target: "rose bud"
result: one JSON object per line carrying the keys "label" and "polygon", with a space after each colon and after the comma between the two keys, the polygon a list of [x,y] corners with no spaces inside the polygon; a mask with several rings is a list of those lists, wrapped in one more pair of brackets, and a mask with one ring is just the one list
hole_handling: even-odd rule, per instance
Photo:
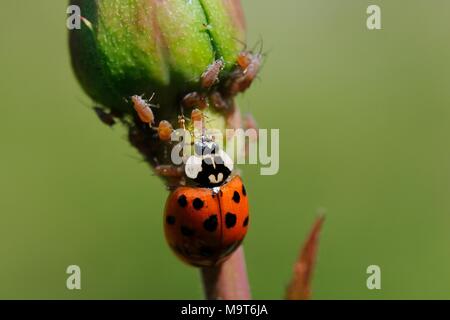
{"label": "rose bud", "polygon": [[96,0],[71,0],[69,4],[80,6],[82,23],[81,28],[69,31],[71,57],[75,73],[83,88],[93,100],[117,113],[133,113],[129,97],[137,95],[148,97],[155,96],[152,102],[160,106],[159,114],[164,116],[175,125],[174,120],[183,96],[191,92],[204,92],[212,89],[202,87],[202,76],[216,60],[224,63],[217,70],[217,78],[207,83],[213,86],[220,86],[220,79],[225,78],[236,68],[239,54],[244,48],[244,24],[239,0]]}

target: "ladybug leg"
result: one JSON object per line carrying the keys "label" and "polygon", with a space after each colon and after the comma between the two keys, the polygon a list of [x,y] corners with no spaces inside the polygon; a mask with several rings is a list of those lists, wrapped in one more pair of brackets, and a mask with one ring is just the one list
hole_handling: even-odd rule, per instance
{"label": "ladybug leg", "polygon": [[221,59],[217,59],[210,65],[208,67],[205,71],[201,76],[200,81],[201,86],[205,89],[209,89],[219,81],[219,75],[222,70],[224,67],[224,61]]}

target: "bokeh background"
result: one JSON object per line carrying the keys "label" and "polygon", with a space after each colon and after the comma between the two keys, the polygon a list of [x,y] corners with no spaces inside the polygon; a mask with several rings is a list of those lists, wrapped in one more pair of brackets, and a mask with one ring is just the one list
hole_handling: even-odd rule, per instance
{"label": "bokeh background", "polygon": [[[245,243],[249,274],[254,297],[260,299],[281,299],[300,246],[320,209],[327,211],[314,282],[314,297],[320,299],[450,298],[450,2],[441,0],[421,1],[308,0],[244,1],[251,45],[262,39],[268,55],[260,79],[239,101],[244,110],[253,113],[262,128],[279,128],[281,133],[280,173],[274,176],[259,176],[259,167],[244,167],[244,175],[252,206],[252,226]],[[0,8],[0,298],[51,298],[198,299],[203,298],[198,271],[179,262],[166,246],[162,230],[162,213],[167,191],[125,139],[125,130],[119,127],[108,128],[100,123],[90,108],[91,102],[78,86],[70,67],[65,28],[66,0],[1,0]],[[369,4],[381,5],[383,31],[368,31],[366,27],[366,9]],[[66,290],[66,267],[71,264],[80,265],[82,272],[82,291]],[[382,290],[369,291],[366,287],[366,267],[372,264],[380,265],[382,272]]]}

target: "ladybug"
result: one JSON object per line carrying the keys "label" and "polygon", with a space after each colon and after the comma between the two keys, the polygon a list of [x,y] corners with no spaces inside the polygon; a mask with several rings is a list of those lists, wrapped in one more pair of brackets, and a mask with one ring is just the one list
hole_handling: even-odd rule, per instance
{"label": "ladybug", "polygon": [[195,143],[194,148],[195,155],[188,158],[185,167],[186,176],[196,185],[202,187],[216,187],[222,185],[232,173],[233,169],[233,161],[224,151],[219,148],[218,144],[213,142],[203,140]]}
{"label": "ladybug", "polygon": [[[195,157],[186,163],[185,170],[187,176],[197,182],[197,186],[187,186],[179,187],[170,193],[165,206],[164,225],[166,239],[169,245],[179,258],[189,264],[200,267],[210,267],[225,261],[239,246],[246,235],[249,223],[249,214],[247,194],[240,176],[229,177],[231,172],[229,164],[225,165],[217,165],[218,159],[226,153],[219,152],[213,144],[201,142],[198,146]],[[203,151],[203,160],[198,153],[199,149]],[[222,158],[223,163],[228,160]],[[206,172],[210,175],[201,174]]]}

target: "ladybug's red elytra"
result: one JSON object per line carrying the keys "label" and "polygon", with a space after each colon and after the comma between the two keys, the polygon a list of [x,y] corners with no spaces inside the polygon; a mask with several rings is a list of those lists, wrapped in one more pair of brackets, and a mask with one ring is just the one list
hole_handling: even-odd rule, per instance
{"label": "ladybug's red elytra", "polygon": [[166,202],[164,224],[166,238],[170,246],[177,256],[189,264],[200,267],[210,267],[218,264],[226,259],[241,243],[246,235],[249,223],[249,214],[247,193],[240,177],[236,176],[228,182],[218,187],[212,188],[190,187],[179,187],[170,194]]}
{"label": "ladybug's red elytra", "polygon": [[219,149],[215,143],[202,141],[195,144],[195,154],[188,159],[185,168],[185,174],[196,186],[177,187],[169,196],[166,203],[164,221],[165,234],[168,243],[177,256],[189,264],[201,267],[208,267],[216,265],[225,260],[239,247],[247,232],[249,221],[249,214],[247,193],[240,176],[229,177],[233,169],[233,163],[226,153]]}

